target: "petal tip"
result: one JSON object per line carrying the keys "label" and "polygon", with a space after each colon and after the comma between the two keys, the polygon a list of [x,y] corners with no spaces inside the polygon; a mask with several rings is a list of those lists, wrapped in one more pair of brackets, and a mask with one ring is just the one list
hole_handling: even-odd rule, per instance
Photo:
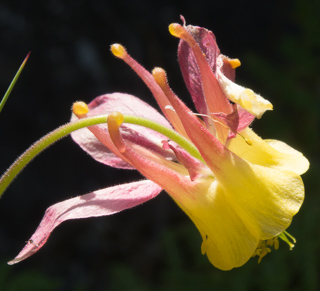
{"label": "petal tip", "polygon": [[14,259],[8,262],[6,263],[9,265],[13,265],[19,262],[19,260]]}

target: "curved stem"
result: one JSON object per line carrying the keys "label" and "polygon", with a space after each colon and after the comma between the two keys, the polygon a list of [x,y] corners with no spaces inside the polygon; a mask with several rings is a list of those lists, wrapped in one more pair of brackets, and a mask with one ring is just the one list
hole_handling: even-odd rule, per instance
{"label": "curved stem", "polygon": [[[31,160],[44,150],[57,141],[75,131],[79,129],[103,123],[107,123],[107,115],[100,116],[97,116],[80,119],[74,122],[65,124],[46,135],[36,142],[25,151],[8,169],[3,175],[0,180],[0,197],[11,183],[13,180]],[[196,147],[186,139],[173,130],[170,129],[152,121],[142,118],[134,116],[130,116],[124,115],[124,123],[127,123],[139,125],[152,129],[162,134],[178,144],[196,158],[204,162]]]}

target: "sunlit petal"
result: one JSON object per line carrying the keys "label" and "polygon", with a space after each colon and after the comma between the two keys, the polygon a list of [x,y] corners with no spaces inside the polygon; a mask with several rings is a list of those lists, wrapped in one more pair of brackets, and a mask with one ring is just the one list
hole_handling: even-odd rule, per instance
{"label": "sunlit petal", "polygon": [[284,143],[279,141],[273,140],[263,140],[249,128],[248,128],[241,132],[244,137],[252,142],[251,146],[245,143],[242,137],[238,136],[230,141],[229,149],[239,156],[251,163],[268,167],[272,168],[288,170],[292,171],[299,175],[303,174],[309,167],[309,163],[307,159],[301,153]]}

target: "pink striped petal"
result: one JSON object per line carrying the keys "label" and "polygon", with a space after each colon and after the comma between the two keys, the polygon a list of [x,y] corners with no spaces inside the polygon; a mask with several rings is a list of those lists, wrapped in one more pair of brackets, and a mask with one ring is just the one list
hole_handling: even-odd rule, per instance
{"label": "pink striped petal", "polygon": [[240,132],[246,128],[252,123],[255,118],[255,116],[247,111],[248,110],[243,109],[240,105],[236,106],[238,107],[239,123],[238,127],[237,132]]}
{"label": "pink striped petal", "polygon": [[63,222],[67,220],[111,215],[120,211],[134,207],[147,201],[155,197],[161,192],[162,188],[151,181],[147,180],[142,180],[142,181],[125,184],[99,190],[58,203],[53,205],[47,209],[43,218],[39,226],[17,257],[8,263],[11,265],[19,262],[27,258],[37,252],[45,243],[54,229]]}
{"label": "pink striped petal", "polygon": [[[105,115],[117,111],[125,115],[133,115],[152,120],[171,129],[171,126],[169,123],[159,112],[149,105],[136,97],[128,94],[120,93],[104,94],[96,98],[89,104],[89,112],[86,116]],[[105,145],[98,140],[92,132],[85,128],[72,133],[71,135],[75,142],[85,151],[92,156],[95,160],[113,167],[120,168],[133,169],[130,165],[117,156]],[[169,151],[165,151],[162,147],[161,141],[167,138],[162,135],[152,130],[140,126],[128,124],[123,124],[121,127],[121,133],[124,139],[148,148],[167,158],[172,158],[172,155]],[[108,127],[106,123],[98,126],[101,131],[106,135],[108,135]],[[73,115],[72,120],[77,119]]]}

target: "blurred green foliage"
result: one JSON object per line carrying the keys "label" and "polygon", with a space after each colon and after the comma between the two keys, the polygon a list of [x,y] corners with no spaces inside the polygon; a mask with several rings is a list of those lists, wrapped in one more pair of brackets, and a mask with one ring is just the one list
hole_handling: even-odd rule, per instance
{"label": "blurred green foliage", "polygon": [[24,272],[13,272],[13,269],[8,268],[6,264],[2,263],[0,266],[0,282],[1,290],[10,291],[20,291],[24,290],[43,291],[51,291],[58,290],[62,284],[62,279],[55,278],[51,278],[37,269],[27,270],[22,271]]}

